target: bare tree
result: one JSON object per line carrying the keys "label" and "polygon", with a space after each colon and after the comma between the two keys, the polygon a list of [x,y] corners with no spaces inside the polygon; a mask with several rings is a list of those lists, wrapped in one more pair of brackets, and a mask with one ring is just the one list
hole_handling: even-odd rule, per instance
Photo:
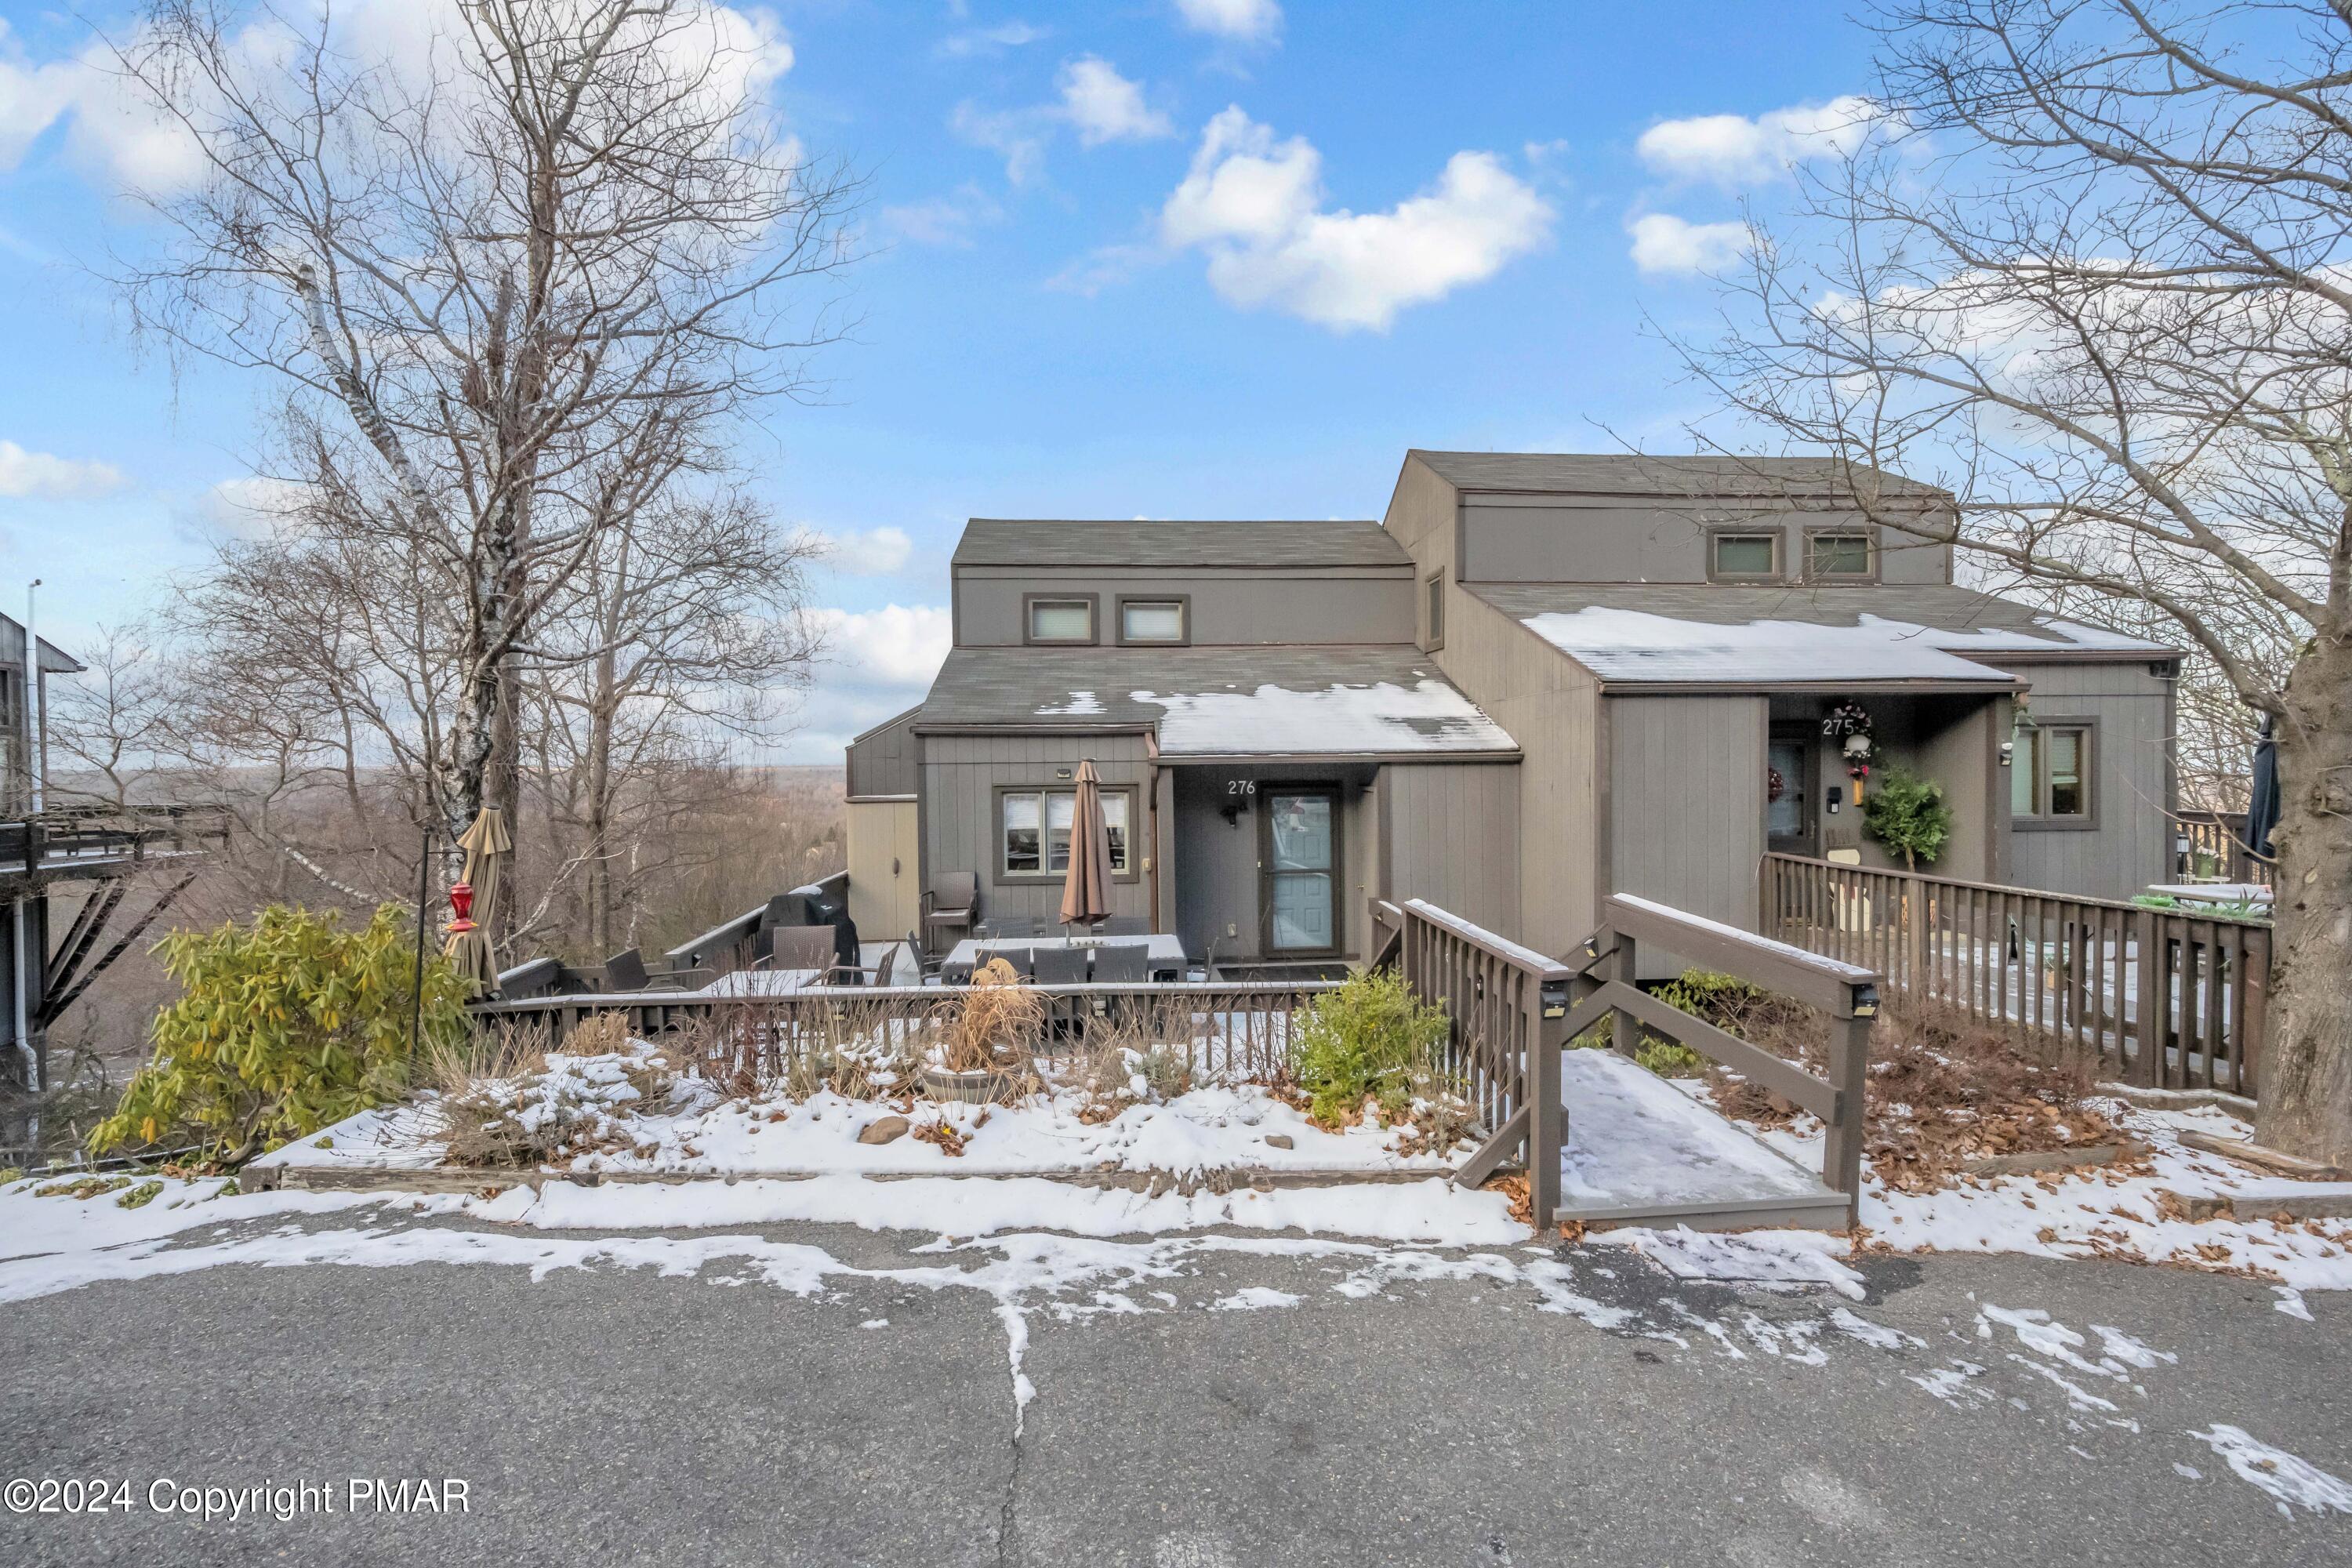
{"label": "bare tree", "polygon": [[548,660],[526,679],[525,758],[554,823],[572,831],[561,863],[581,872],[582,930],[593,952],[609,952],[625,941],[621,914],[630,882],[656,868],[646,863],[655,844],[676,845],[677,835],[663,830],[678,813],[709,805],[688,784],[714,775],[728,739],[761,729],[778,689],[804,680],[818,641],[805,610],[803,565],[816,552],[809,535],[782,531],[759,504],[738,492],[687,500],[634,514],[607,533],[546,616]]}
{"label": "bare tree", "polygon": [[47,720],[47,735],[58,771],[50,780],[51,795],[68,802],[97,803],[121,809],[131,805],[136,790],[172,754],[173,684],[153,631],[142,626],[100,626],[94,640],[80,649],[85,670],[78,679],[58,683]]}
{"label": "bare tree", "polygon": [[805,289],[846,261],[841,227],[856,183],[812,165],[761,108],[772,41],[744,15],[698,0],[474,0],[415,7],[415,35],[385,44],[339,32],[333,14],[162,0],[115,54],[121,68],[200,154],[205,178],[194,191],[143,195],[171,237],[159,258],[121,267],[138,325],[175,346],[274,376],[288,391],[287,437],[341,552],[374,547],[452,624],[446,670],[419,671],[428,689],[404,695],[418,723],[401,743],[422,763],[431,808],[454,830],[488,801],[514,805],[521,666],[552,657],[537,640],[545,610],[604,547],[607,532],[684,477],[723,471],[738,422],[764,400],[805,390],[805,353],[832,334]]}
{"label": "bare tree", "polygon": [[[1793,443],[1828,447],[1845,462],[1861,502],[1885,528],[1962,547],[1996,572],[2155,614],[2199,652],[2242,704],[2275,718],[2283,787],[2273,977],[2259,1127],[2269,1144],[2342,1164],[2352,1156],[2352,6],[2344,0],[2227,0],[2190,6],[2149,0],[1895,0],[1877,15],[1879,133],[1807,188],[1798,213],[1772,234],[1755,225],[1752,267],[1727,287],[1728,332],[1690,358],[1737,409]],[[1941,481],[1958,506],[1910,509],[1877,495],[1882,469]]]}

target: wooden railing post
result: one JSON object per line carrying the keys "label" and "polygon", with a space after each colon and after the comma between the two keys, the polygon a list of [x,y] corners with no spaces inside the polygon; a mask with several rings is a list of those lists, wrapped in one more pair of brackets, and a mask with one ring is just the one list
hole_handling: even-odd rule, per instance
{"label": "wooden railing post", "polygon": [[1823,1178],[1832,1188],[1847,1195],[1849,1226],[1857,1222],[1862,1180],[1861,1168],[1865,1130],[1869,1035],[1874,1011],[1874,996],[1870,1012],[1832,1019],[1828,1045],[1828,1079],[1837,1096],[1835,1115],[1830,1121],[1825,1142]]}
{"label": "wooden railing post", "polygon": [[2137,996],[2138,1057],[2133,1065],[2133,1081],[2147,1087],[2167,1082],[2166,1061],[2169,1032],[2168,996],[2164,971],[2169,966],[2163,916],[2153,909],[2136,910],[2134,923],[2137,932]]}
{"label": "wooden railing post", "polygon": [[[1629,1059],[1637,1057],[1640,1044],[1639,1022],[1633,1014],[1621,1007],[1612,1011],[1612,1045],[1616,1053]],[[1638,987],[1638,944],[1631,935],[1620,931],[1615,933],[1614,979],[1630,987]]]}
{"label": "wooden railing post", "polygon": [[1529,1111],[1527,1164],[1531,1215],[1539,1234],[1549,1232],[1560,1202],[1560,1171],[1567,1121],[1562,1098],[1561,1054],[1568,1043],[1564,1031],[1570,1005],[1570,982],[1544,982],[1538,989],[1539,1005],[1528,1034],[1530,1055],[1523,1068]]}

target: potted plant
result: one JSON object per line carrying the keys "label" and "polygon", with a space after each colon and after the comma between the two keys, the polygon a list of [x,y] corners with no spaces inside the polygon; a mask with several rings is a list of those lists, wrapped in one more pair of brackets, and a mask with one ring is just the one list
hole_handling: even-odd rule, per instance
{"label": "potted plant", "polygon": [[919,1074],[926,1096],[935,1101],[984,1104],[1013,1099],[1032,1082],[1031,1045],[1045,1024],[1046,1004],[1038,992],[1021,986],[1011,965],[995,958],[974,972],[970,985],[955,999],[941,1005],[937,1015],[942,1025],[940,1044]]}

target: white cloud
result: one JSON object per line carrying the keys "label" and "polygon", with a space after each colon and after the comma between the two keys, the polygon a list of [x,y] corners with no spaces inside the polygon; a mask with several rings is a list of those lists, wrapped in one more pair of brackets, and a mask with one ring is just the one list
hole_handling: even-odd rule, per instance
{"label": "white cloud", "polygon": [[278,524],[300,512],[316,493],[310,485],[266,476],[248,476],[224,480],[206,491],[195,506],[194,521],[211,535],[252,539],[268,536]]}
{"label": "white cloud", "polygon": [[27,450],[14,441],[0,439],[0,497],[68,499],[101,495],[118,489],[128,481],[120,469],[105,462],[67,458]]}
{"label": "white cloud", "polygon": [[[197,135],[177,120],[165,117],[120,69],[106,45],[94,44],[75,56],[35,64],[9,37],[0,21],[0,168],[13,167],[39,135],[64,121],[68,151],[76,163],[121,188],[167,195],[200,184],[207,167]],[[761,97],[793,65],[793,50],[780,24],[766,12],[715,5],[693,26],[666,26],[661,43],[713,106],[726,111]],[[332,13],[331,45],[351,60],[385,67],[395,79],[421,89],[448,68],[434,56],[467,33],[458,0],[347,0]],[[282,68],[299,43],[290,28],[266,10],[226,40],[226,52],[248,87],[300,89]]]}
{"label": "white cloud", "polygon": [[1636,151],[1652,172],[1675,179],[1712,181],[1729,189],[1774,180],[1802,162],[1844,155],[1861,145],[1882,118],[1878,106],[1859,95],[1844,95],[1820,105],[1797,105],[1749,118],[1731,113],[1664,121],[1642,133]]}
{"label": "white cloud", "polygon": [[950,121],[951,132],[965,142],[998,153],[1003,159],[1007,181],[1015,185],[1025,184],[1040,171],[1052,128],[1050,117],[1058,114],[1056,110],[985,110],[968,100],[956,106]]}
{"label": "white cloud", "polygon": [[1047,289],[1091,299],[1109,288],[1121,284],[1140,271],[1164,259],[1164,252],[1150,245],[1118,244],[1098,247],[1072,261],[1045,281]]}
{"label": "white cloud", "polygon": [[950,610],[943,606],[892,605],[873,611],[856,612],[824,607],[812,613],[825,635],[827,662],[844,668],[856,685],[885,687],[918,693],[934,679],[952,643]]}
{"label": "white cloud", "polygon": [[1252,41],[1271,38],[1279,29],[1284,16],[1276,0],[1175,0],[1176,9],[1187,26],[1197,31],[1231,38]]}
{"label": "white cloud", "polygon": [[1458,152],[1432,187],[1385,212],[1324,211],[1319,153],[1301,136],[1281,142],[1236,106],[1210,121],[1186,177],[1162,208],[1160,237],[1171,247],[1205,250],[1211,284],[1227,301],[1247,308],[1271,306],[1335,329],[1387,329],[1401,308],[1442,298],[1457,287],[1483,280],[1545,239],[1552,216],[1549,205],[1488,152]]}
{"label": "white cloud", "polygon": [[1635,219],[1627,226],[1633,239],[1631,255],[1638,268],[1644,273],[1660,274],[1717,271],[1735,264],[1750,247],[1751,237],[1748,228],[1738,221],[1696,224],[1669,214],[1649,214]]}
{"label": "white cloud", "polygon": [[971,245],[973,229],[1001,222],[1005,217],[1003,207],[977,186],[968,183],[950,195],[883,208],[881,218],[902,237],[917,243],[964,247]]}
{"label": "white cloud", "polygon": [[806,538],[824,552],[824,564],[836,573],[852,575],[887,575],[901,571],[911,557],[913,546],[910,537],[898,527],[886,526],[868,531],[835,532],[807,530]]}
{"label": "white cloud", "polygon": [[1082,145],[1094,146],[1112,140],[1157,138],[1172,134],[1174,127],[1166,115],[1147,107],[1139,83],[1122,77],[1109,62],[1093,55],[1065,64],[1058,78],[1065,115],[1076,129]]}
{"label": "white cloud", "polygon": [[1047,30],[1019,20],[1013,20],[992,26],[969,29],[948,36],[938,47],[940,53],[948,57],[960,58],[983,54],[993,55],[1006,48],[1021,47],[1047,37]]}

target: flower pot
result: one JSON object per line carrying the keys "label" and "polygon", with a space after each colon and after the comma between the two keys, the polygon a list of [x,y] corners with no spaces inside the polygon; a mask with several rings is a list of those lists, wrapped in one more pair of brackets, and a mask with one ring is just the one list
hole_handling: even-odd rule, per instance
{"label": "flower pot", "polygon": [[920,1069],[919,1079],[926,1097],[936,1102],[956,1102],[979,1105],[995,1103],[1003,1098],[1009,1083],[1006,1075],[992,1069],[952,1070],[927,1064]]}

